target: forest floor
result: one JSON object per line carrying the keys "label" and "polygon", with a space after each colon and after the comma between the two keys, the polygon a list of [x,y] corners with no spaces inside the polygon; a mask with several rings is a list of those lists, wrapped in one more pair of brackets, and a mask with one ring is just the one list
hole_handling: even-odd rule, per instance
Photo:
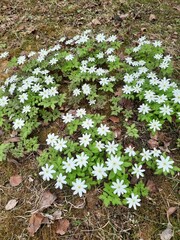
{"label": "forest floor", "polygon": [[[39,240],[54,240],[58,239],[77,240],[116,240],[120,239],[127,240],[155,240],[160,239],[160,234],[166,229],[168,221],[167,214],[167,210],[171,207],[177,207],[177,209],[170,217],[170,221],[173,227],[174,233],[172,239],[176,240],[180,239],[180,233],[178,227],[179,218],[178,211],[178,207],[179,201],[178,176],[169,177],[157,176],[149,176],[150,190],[150,195],[142,200],[142,205],[137,211],[129,210],[128,208],[119,206],[106,208],[98,198],[99,189],[95,188],[86,194],[85,198],[81,199],[72,195],[71,191],[67,188],[62,191],[55,190],[52,183],[47,184],[43,182],[39,175],[39,168],[33,153],[26,158],[14,161],[9,160],[0,164],[0,239],[5,240],[26,240],[30,239]],[[168,53],[173,56],[174,72],[174,77],[178,76],[178,49],[179,51],[178,38],[180,23],[179,15],[180,13],[180,6],[177,0],[172,1],[166,0],[84,0],[60,0],[62,1],[54,0],[0,0],[0,51],[8,50],[11,56],[17,55],[49,46],[62,36],[66,35],[70,37],[87,29],[92,29],[96,32],[104,32],[118,35],[121,39],[124,45],[129,45],[136,39],[143,35],[151,39],[161,40]],[[50,190],[50,192],[56,194],[56,201],[49,207],[45,209],[43,213],[50,215],[57,210],[61,211],[62,217],[70,223],[70,225],[65,235],[59,236],[56,232],[56,224],[43,224],[33,238],[29,236],[27,229],[32,212],[36,210],[45,190]],[[16,187],[12,187],[9,182],[10,177],[17,174],[22,176],[22,183]],[[9,211],[5,210],[5,206],[10,199],[14,199],[18,200],[17,206]],[[0,67],[0,78],[7,76],[2,71],[8,62],[2,61]],[[173,148],[169,143],[169,151],[173,155]],[[167,139],[173,139],[171,130]],[[178,159],[177,151],[176,153],[176,159]]]}

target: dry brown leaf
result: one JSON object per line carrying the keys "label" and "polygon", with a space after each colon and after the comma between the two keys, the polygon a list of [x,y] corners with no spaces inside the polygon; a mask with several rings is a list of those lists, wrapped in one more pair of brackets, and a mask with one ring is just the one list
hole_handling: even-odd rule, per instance
{"label": "dry brown leaf", "polygon": [[92,24],[96,26],[97,25],[101,25],[101,22],[97,19],[93,19],[92,22]]}
{"label": "dry brown leaf", "polygon": [[167,217],[169,220],[169,218],[177,209],[177,207],[170,207],[167,211]]}
{"label": "dry brown leaf", "polygon": [[42,197],[40,201],[39,206],[40,210],[46,209],[47,208],[52,205],[52,204],[56,199],[57,198],[55,194],[52,194],[50,191],[46,190],[48,191],[44,191],[42,195]]}
{"label": "dry brown leaf", "polygon": [[153,149],[158,147],[159,145],[158,141],[157,141],[154,139],[150,139],[149,138],[148,143],[149,148]]}
{"label": "dry brown leaf", "polygon": [[156,16],[157,15],[151,14],[150,13],[149,20],[151,21],[155,21],[157,19]]}
{"label": "dry brown leaf", "polygon": [[22,177],[19,175],[13,175],[15,176],[11,176],[9,182],[10,180],[10,185],[14,187],[18,186],[22,181]]}
{"label": "dry brown leaf", "polygon": [[56,233],[62,235],[64,235],[67,231],[68,228],[70,224],[68,220],[66,219],[62,219],[58,220],[57,228],[56,229]]}
{"label": "dry brown leaf", "polygon": [[153,192],[152,193],[157,191],[157,188],[155,184],[152,180],[148,180],[146,186],[148,188],[149,192]]}
{"label": "dry brown leaf", "polygon": [[129,17],[129,13],[125,13],[127,14],[123,14],[119,15],[120,19],[123,20]]}
{"label": "dry brown leaf", "polygon": [[167,227],[160,235],[160,239],[163,240],[170,240],[173,236],[174,235],[173,232],[172,226],[169,222],[167,226]]}
{"label": "dry brown leaf", "polygon": [[119,128],[115,128],[117,129],[113,130],[115,138],[118,139],[120,139],[122,136],[122,130]]}
{"label": "dry brown leaf", "polygon": [[62,212],[60,210],[56,210],[52,215],[54,218],[54,220],[58,220],[62,218]]}
{"label": "dry brown leaf", "polygon": [[4,143],[13,143],[21,141],[20,140],[20,138],[18,137],[13,137],[11,138],[10,138],[4,141]]}
{"label": "dry brown leaf", "polygon": [[11,210],[12,209],[17,205],[18,201],[16,199],[12,199],[10,200],[9,200],[5,207],[5,210]]}
{"label": "dry brown leaf", "polygon": [[119,118],[115,116],[111,116],[109,119],[114,123],[119,123],[120,121],[120,119]]}
{"label": "dry brown leaf", "polygon": [[37,232],[41,225],[44,218],[44,215],[41,213],[37,213],[39,212],[32,214],[32,216],[31,216],[29,221],[29,225],[27,229],[29,233],[30,236],[34,236],[34,233]]}

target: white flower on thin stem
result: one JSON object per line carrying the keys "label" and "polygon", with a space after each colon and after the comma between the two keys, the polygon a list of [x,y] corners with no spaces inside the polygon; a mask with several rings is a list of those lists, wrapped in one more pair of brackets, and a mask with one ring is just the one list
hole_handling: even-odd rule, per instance
{"label": "white flower on thin stem", "polygon": [[101,124],[100,127],[97,128],[97,131],[100,136],[104,136],[102,135],[106,136],[108,132],[109,133],[110,132],[109,127],[108,128],[106,124]]}
{"label": "white flower on thin stem", "polygon": [[108,62],[115,62],[116,60],[116,56],[112,55],[109,55],[107,59]]}
{"label": "white flower on thin stem", "polygon": [[115,144],[115,142],[113,141],[111,142],[109,142],[105,145],[106,151],[108,154],[115,154],[117,151],[119,144]]}
{"label": "white flower on thin stem", "polygon": [[59,139],[55,142],[54,147],[55,150],[62,152],[63,149],[68,147],[67,146],[66,143],[68,142],[62,138],[63,139]]}
{"label": "white flower on thin stem", "polygon": [[5,58],[9,55],[9,51],[8,53],[7,51],[0,54],[0,59]]}
{"label": "white flower on thin stem", "polygon": [[121,166],[123,163],[123,162],[119,160],[122,158],[116,155],[115,156],[111,155],[110,158],[108,158],[106,162],[107,168],[107,170],[113,170],[115,174],[116,174],[118,170],[121,170]]}
{"label": "white flower on thin stem", "polygon": [[83,152],[79,155],[76,155],[76,157],[75,161],[76,165],[80,167],[81,169],[83,166],[86,167],[88,162],[87,160],[90,158]]}
{"label": "white flower on thin stem", "polygon": [[140,105],[138,109],[139,113],[140,113],[144,114],[149,113],[150,109],[149,105],[148,104],[144,104],[144,103]]}
{"label": "white flower on thin stem", "polygon": [[144,97],[147,101],[149,103],[155,101],[156,99],[155,93],[151,90],[146,90],[148,91],[145,91]]}
{"label": "white flower on thin stem", "polygon": [[46,140],[47,144],[53,147],[54,147],[58,139],[58,135],[57,137],[54,133],[50,134],[52,133],[49,133]]}
{"label": "white flower on thin stem", "polygon": [[136,154],[135,150],[134,152],[134,147],[130,146],[125,148],[125,154],[126,152],[129,156],[130,157],[134,157]]}
{"label": "white flower on thin stem", "polygon": [[81,109],[77,109],[76,112],[76,117],[82,118],[85,114],[86,116],[86,110],[83,108],[79,108]]}
{"label": "white flower on thin stem", "polygon": [[167,91],[170,87],[170,83],[169,79],[168,79],[164,77],[163,79],[159,81],[159,86],[158,84],[159,90]]}
{"label": "white flower on thin stem", "polygon": [[146,171],[143,169],[142,170],[142,165],[137,166],[139,165],[135,164],[133,164],[135,165],[132,167],[133,172],[132,170],[132,173],[134,176],[135,174],[138,179],[140,176],[143,177],[145,175],[142,173]]}
{"label": "white flower on thin stem", "polygon": [[150,150],[146,150],[143,148],[142,152],[140,154],[142,157],[142,161],[146,161],[145,160],[147,161],[150,160],[152,156],[151,157],[151,153]]}
{"label": "white flower on thin stem", "polygon": [[151,152],[154,158],[155,157],[159,157],[161,155],[161,151],[159,149],[153,148],[155,149],[151,150]]}
{"label": "white flower on thin stem", "polygon": [[124,184],[124,180],[121,180],[121,182],[118,178],[116,181],[117,182],[112,182],[112,184],[111,188],[115,189],[114,192],[114,194],[118,194],[116,195],[120,196],[128,191],[125,189],[128,187],[126,186],[128,185]]}
{"label": "white flower on thin stem", "polygon": [[81,90],[77,88],[73,90],[73,96],[77,96],[80,95],[81,91]]}
{"label": "white flower on thin stem", "polygon": [[25,122],[24,120],[20,118],[21,119],[16,119],[13,123],[13,127],[16,131],[18,128],[20,129],[24,126]]}
{"label": "white flower on thin stem", "polygon": [[164,104],[163,106],[158,109],[160,109],[160,113],[164,116],[167,115],[171,115],[173,113],[173,109],[169,107],[171,106],[167,105]]}
{"label": "white flower on thin stem", "polygon": [[105,35],[102,33],[98,34],[96,37],[96,41],[99,43],[105,41]]}
{"label": "white flower on thin stem", "polygon": [[154,119],[148,124],[150,129],[154,131],[154,132],[161,129],[162,123],[161,125],[160,121]]}
{"label": "white flower on thin stem", "polygon": [[106,172],[107,168],[106,167],[105,168],[103,164],[104,163],[100,164],[98,162],[96,166],[93,166],[93,171],[92,172],[93,176],[94,176],[98,179],[96,180],[100,180],[104,178],[105,177],[107,177],[107,173]]}
{"label": "white flower on thin stem", "polygon": [[7,96],[2,96],[4,97],[0,98],[0,107],[5,107],[8,103],[9,100]]}
{"label": "white flower on thin stem", "polygon": [[57,63],[58,61],[58,59],[54,58],[52,58],[49,62],[50,65],[53,65]]}
{"label": "white flower on thin stem", "polygon": [[158,95],[156,98],[156,102],[160,104],[161,103],[165,103],[163,102],[167,101],[167,96],[163,94],[162,95]]}
{"label": "white flower on thin stem", "polygon": [[83,137],[79,137],[80,143],[80,145],[84,145],[82,146],[87,147],[92,140],[91,138],[91,134],[88,134],[86,133],[81,136]]}
{"label": "white flower on thin stem", "polygon": [[53,178],[53,173],[57,172],[54,170],[53,169],[54,166],[53,165],[49,166],[48,165],[47,163],[45,166],[46,167],[42,167],[42,171],[39,173],[40,177],[41,175],[44,181],[47,180],[48,181]]}
{"label": "white flower on thin stem", "polygon": [[129,93],[133,92],[133,87],[132,87],[128,85],[124,85],[122,89],[123,93],[127,94],[131,94]]}
{"label": "white flower on thin stem", "polygon": [[22,104],[23,103],[27,100],[28,100],[28,94],[26,93],[24,93],[20,95],[19,96],[18,98]]}
{"label": "white flower on thin stem", "polygon": [[88,130],[93,127],[94,123],[95,122],[91,119],[87,119],[82,122],[82,127]]}
{"label": "white flower on thin stem", "polygon": [[164,173],[165,172],[169,172],[172,168],[173,170],[173,168],[172,164],[173,166],[174,161],[171,160],[169,156],[165,157],[161,155],[160,158],[160,160],[156,160],[158,168],[158,169],[162,169]]}
{"label": "white flower on thin stem", "polygon": [[131,193],[131,197],[127,198],[126,197],[127,203],[129,208],[133,208],[132,207],[136,210],[138,205],[139,207],[140,205],[140,201],[141,201],[138,197],[140,196],[133,194],[135,193]]}
{"label": "white flower on thin stem", "polygon": [[62,189],[63,188],[63,184],[66,184],[67,183],[65,179],[66,179],[66,176],[63,176],[62,173],[60,173],[56,180],[55,188],[56,188]]}
{"label": "white flower on thin stem", "polygon": [[105,148],[105,144],[100,141],[96,141],[96,146],[100,152]]}
{"label": "white flower on thin stem", "polygon": [[74,116],[71,114],[67,113],[67,114],[62,116],[63,122],[66,124],[72,122],[74,120]]}
{"label": "white flower on thin stem", "polygon": [[31,110],[31,106],[27,105],[23,107],[22,113],[29,113]]}
{"label": "white flower on thin stem", "polygon": [[90,84],[83,84],[82,87],[82,91],[85,95],[89,95],[91,91],[91,89],[89,85]]}
{"label": "white flower on thin stem", "polygon": [[73,59],[75,57],[71,54],[70,54],[66,56],[65,59],[65,60],[69,61]]}
{"label": "white flower on thin stem", "polygon": [[72,182],[72,188],[70,189],[74,190],[73,194],[76,195],[74,194],[79,194],[79,195],[81,198],[83,194],[87,192],[86,191],[87,185],[85,184],[85,180],[78,179],[77,178],[75,182]]}
{"label": "white flower on thin stem", "polygon": [[19,58],[18,56],[17,62],[19,65],[24,64],[26,60],[26,56],[20,56]]}
{"label": "white flower on thin stem", "polygon": [[63,167],[62,167],[65,171],[66,173],[71,172],[71,171],[76,169],[76,164],[74,158],[71,158],[67,157],[67,160],[62,162]]}

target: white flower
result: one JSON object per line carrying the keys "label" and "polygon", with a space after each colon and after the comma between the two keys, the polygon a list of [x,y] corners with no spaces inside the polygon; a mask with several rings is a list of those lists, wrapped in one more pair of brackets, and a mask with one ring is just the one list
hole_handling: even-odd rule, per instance
{"label": "white flower", "polygon": [[165,61],[163,61],[159,66],[160,68],[165,69],[169,66],[169,63]]}
{"label": "white flower", "polygon": [[66,124],[73,121],[74,120],[74,116],[71,114],[67,113],[67,114],[62,116],[63,122]]}
{"label": "white flower", "polygon": [[23,107],[22,113],[27,113],[31,111],[31,106],[27,105]]}
{"label": "white flower", "polygon": [[162,42],[161,41],[157,41],[157,40],[153,42],[153,45],[156,47],[161,47],[162,46]]}
{"label": "white flower", "polygon": [[97,68],[94,66],[93,66],[89,68],[88,71],[90,74],[93,73],[95,73]]}
{"label": "white flower", "polygon": [[8,103],[9,100],[7,96],[2,96],[4,97],[0,98],[0,107],[5,107]]}
{"label": "white flower", "polygon": [[110,158],[108,158],[106,162],[107,168],[107,170],[113,170],[115,174],[116,174],[118,170],[121,170],[121,166],[123,163],[124,162],[120,161],[121,158],[119,156],[115,155],[116,156],[111,155]]}
{"label": "white flower", "polygon": [[100,127],[97,128],[97,131],[100,136],[104,136],[102,135],[106,136],[109,131],[110,133],[109,126],[108,128],[106,124],[101,124]]}
{"label": "white flower", "polygon": [[104,57],[104,53],[102,52],[99,53],[95,56],[99,59],[105,58]]}
{"label": "white flower", "polygon": [[112,35],[106,40],[109,42],[113,42],[117,40],[117,36],[113,35]]}
{"label": "white flower", "polygon": [[128,85],[124,85],[122,89],[123,93],[128,94],[130,94],[133,90],[133,88],[132,87]]}
{"label": "white flower", "polygon": [[7,51],[0,54],[0,59],[5,58],[9,55],[9,51],[8,53]]}
{"label": "white flower", "polygon": [[49,96],[52,96],[50,97],[57,95],[58,93],[57,87],[51,87],[49,90]]}
{"label": "white flower", "polygon": [[50,134],[52,133],[49,133],[46,140],[47,144],[53,147],[54,147],[58,139],[58,135],[57,137],[54,133]]}
{"label": "white flower", "polygon": [[126,83],[130,83],[134,81],[134,75],[132,74],[125,74],[124,79],[125,84]]}
{"label": "white flower", "polygon": [[101,68],[98,68],[96,71],[97,76],[102,76],[105,72],[105,70]]}
{"label": "white flower", "polygon": [[117,150],[119,145],[117,143],[116,145],[114,141],[111,142],[107,142],[109,143],[105,145],[106,151],[108,154],[115,154]]}
{"label": "white flower", "polygon": [[83,84],[82,86],[82,90],[85,95],[89,95],[91,91],[91,89],[89,85],[90,84]]}
{"label": "white flower", "polygon": [[58,61],[58,59],[54,58],[52,58],[49,62],[50,65],[53,65],[57,63]]}
{"label": "white flower", "polygon": [[73,96],[77,96],[80,95],[81,91],[81,90],[77,88],[73,90]]}
{"label": "white flower", "polygon": [[156,60],[160,60],[163,56],[162,54],[155,54],[154,57]]}
{"label": "white flower", "polygon": [[45,83],[48,85],[54,83],[54,78],[51,76],[45,76],[44,79],[45,79]]}
{"label": "white flower", "polygon": [[163,78],[163,79],[159,81],[159,89],[165,91],[169,89],[170,85],[169,79]]}
{"label": "white flower", "polygon": [[76,165],[80,167],[81,169],[84,165],[85,168],[87,165],[88,161],[87,161],[89,157],[83,152],[79,155],[76,155],[76,157],[75,161]]}
{"label": "white flower", "polygon": [[160,113],[164,116],[167,115],[171,115],[173,113],[173,109],[169,107],[171,106],[167,105],[164,104],[163,106],[158,109],[160,109]]}
{"label": "white flower", "polygon": [[41,69],[38,67],[39,68],[36,68],[31,72],[35,75],[37,75],[41,73]]}
{"label": "white flower", "polygon": [[153,148],[155,149],[151,150],[151,152],[154,158],[155,157],[159,157],[161,155],[161,151],[159,149]]}
{"label": "white flower", "polygon": [[148,124],[151,130],[152,129],[155,133],[156,130],[160,130],[162,125],[160,122],[160,121],[154,119]]}
{"label": "white flower", "polygon": [[16,119],[13,123],[13,127],[15,130],[19,128],[20,129],[24,126],[25,122],[24,120],[20,118],[21,119]]}
{"label": "white flower", "polygon": [[74,158],[69,158],[68,156],[67,160],[62,162],[63,167],[61,168],[65,169],[66,174],[67,173],[70,172],[75,169],[76,169],[76,164]]}
{"label": "white flower", "polygon": [[115,49],[113,48],[108,48],[105,53],[108,55],[114,52]]}
{"label": "white flower", "polygon": [[133,193],[131,193],[131,197],[127,198],[126,197],[127,203],[129,208],[133,208],[132,207],[136,210],[138,205],[139,207],[140,205],[140,201],[141,201],[138,197],[138,195],[136,195]]}
{"label": "white flower", "polygon": [[161,155],[160,158],[160,160],[156,160],[158,168],[158,169],[162,169],[164,173],[165,172],[169,172],[171,168],[172,170],[173,168],[172,164],[175,162],[171,160],[169,156],[165,157]]}
{"label": "white flower", "polygon": [[102,149],[106,148],[105,147],[105,144],[100,141],[96,141],[96,146],[101,153]]}
{"label": "white flower", "polygon": [[133,158],[136,154],[135,150],[134,152],[134,147],[131,146],[131,145],[128,147],[126,147],[125,152],[126,153],[130,156],[129,157],[133,156]]}
{"label": "white flower", "polygon": [[66,143],[68,142],[62,138],[63,139],[58,139],[55,143],[54,145],[54,149],[61,152],[63,149],[67,147]]}
{"label": "white flower", "polygon": [[42,98],[42,99],[49,98],[50,97],[50,93],[49,89],[47,89],[43,88],[41,92],[39,92],[39,96],[43,97]]}
{"label": "white flower", "polygon": [[119,196],[127,192],[126,187],[127,189],[127,185],[124,184],[124,180],[121,180],[121,182],[118,178],[116,181],[117,182],[112,182],[112,184],[111,188],[115,189],[114,192],[114,194],[117,194]]}
{"label": "white flower", "polygon": [[24,94],[19,95],[18,99],[19,99],[21,103],[24,103],[26,99],[27,101],[28,97],[28,94],[26,93],[22,93]]}
{"label": "white flower", "polygon": [[37,53],[35,51],[31,51],[28,55],[28,59],[29,58],[35,55]]}
{"label": "white flower", "polygon": [[93,105],[97,102],[96,101],[94,98],[93,100],[89,100],[88,104],[89,102],[89,105]]}
{"label": "white flower", "polygon": [[140,105],[138,109],[139,113],[140,113],[144,114],[149,113],[150,109],[149,105],[148,104],[144,104],[144,103]]}
{"label": "white flower", "polygon": [[108,84],[109,83],[109,79],[107,78],[101,78],[99,84],[100,82],[100,85],[104,86]]}
{"label": "white flower", "polygon": [[108,62],[115,62],[116,60],[116,56],[112,55],[109,55],[107,59]]}
{"label": "white flower", "polygon": [[144,176],[143,172],[146,172],[144,171],[146,170],[142,169],[142,165],[139,165],[139,167],[136,163],[132,168],[133,172],[132,170],[132,174],[135,174],[138,179],[141,175],[142,178]]}
{"label": "white flower", "polygon": [[66,176],[63,176],[62,173],[60,173],[56,180],[55,188],[58,188],[62,189],[63,188],[63,184],[66,184],[67,183],[65,179],[66,179]]}
{"label": "white flower", "polygon": [[81,198],[83,194],[87,192],[86,191],[87,185],[85,184],[85,180],[78,179],[77,178],[75,182],[72,182],[72,188],[70,189],[74,190],[73,194],[76,195],[74,194],[79,194],[79,195]]}
{"label": "white flower", "polygon": [[65,59],[65,60],[69,61],[73,59],[75,57],[71,54],[70,54],[66,56]]}
{"label": "white flower", "polygon": [[46,167],[42,167],[42,171],[38,174],[41,175],[44,181],[47,180],[48,181],[53,178],[53,173],[57,172],[54,170],[53,169],[54,166],[53,165],[49,166],[48,165],[47,163],[45,166]]}
{"label": "white flower", "polygon": [[145,150],[144,147],[142,153],[139,154],[142,156],[142,161],[146,160],[147,161],[151,159],[151,154],[150,150]]}
{"label": "white flower", "polygon": [[145,92],[144,97],[147,101],[149,103],[156,100],[156,98],[155,94],[152,90],[148,90],[146,91]]}
{"label": "white flower", "polygon": [[161,103],[165,103],[163,102],[167,101],[167,96],[163,94],[162,95],[158,95],[156,98],[156,102],[160,104]]}
{"label": "white flower", "polygon": [[80,145],[84,145],[82,146],[87,147],[92,140],[91,138],[91,134],[88,134],[86,133],[81,136],[83,137],[79,137],[80,143]]}
{"label": "white flower", "polygon": [[95,60],[95,58],[93,57],[89,57],[88,60],[90,62],[94,62]]}
{"label": "white flower", "polygon": [[172,57],[173,56],[167,55],[166,55],[163,60],[164,62],[168,62],[171,61]]}
{"label": "white flower", "polygon": [[35,92],[36,93],[40,91],[42,87],[39,83],[38,84],[34,84],[31,88],[32,92]]}
{"label": "white flower", "polygon": [[102,33],[98,34],[96,37],[96,41],[99,43],[105,41],[105,35]]}
{"label": "white flower", "polygon": [[91,120],[93,119],[86,119],[86,120],[82,122],[82,127],[89,130],[92,126],[93,128],[94,122]]}
{"label": "white flower", "polygon": [[79,108],[81,109],[77,109],[76,112],[76,117],[82,118],[85,114],[86,116],[86,110],[83,108]]}
{"label": "white flower", "polygon": [[19,58],[18,56],[17,62],[19,65],[24,64],[26,60],[26,56],[20,56]]}
{"label": "white flower", "polygon": [[88,69],[87,65],[83,65],[81,66],[80,67],[80,72],[82,73],[86,73]]}
{"label": "white flower", "polygon": [[93,166],[93,171],[92,172],[93,176],[94,176],[98,179],[96,180],[100,180],[107,176],[106,170],[107,170],[106,166],[105,168],[103,164],[104,163],[100,164],[98,162],[96,166]]}
{"label": "white flower", "polygon": [[130,66],[132,63],[132,57],[127,57],[125,58],[126,64],[127,62]]}

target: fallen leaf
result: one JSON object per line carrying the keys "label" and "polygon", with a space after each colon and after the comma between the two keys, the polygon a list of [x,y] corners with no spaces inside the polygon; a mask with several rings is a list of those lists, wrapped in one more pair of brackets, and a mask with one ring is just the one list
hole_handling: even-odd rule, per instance
{"label": "fallen leaf", "polygon": [[122,96],[123,92],[122,93],[122,88],[118,88],[116,92],[113,94],[116,96]]}
{"label": "fallen leaf", "polygon": [[53,194],[49,191],[44,191],[42,195],[42,197],[40,201],[39,206],[40,210],[46,209],[47,208],[52,205],[52,204],[56,199],[57,198],[55,194]]}
{"label": "fallen leaf", "polygon": [[120,121],[120,119],[119,118],[115,116],[111,116],[109,119],[114,123],[119,123]]}
{"label": "fallen leaf", "polygon": [[155,21],[157,19],[155,15],[154,14],[150,14],[149,19],[151,21]]}
{"label": "fallen leaf", "polygon": [[39,212],[32,214],[32,216],[31,216],[29,221],[29,225],[27,229],[29,233],[30,236],[34,236],[34,233],[37,232],[37,231],[40,227],[44,218],[44,215],[41,213],[37,213]]}
{"label": "fallen leaf", "polygon": [[127,14],[123,14],[119,15],[119,17],[122,21],[123,20],[129,17],[129,13],[125,13]]}
{"label": "fallen leaf", "polygon": [[68,220],[66,219],[62,219],[58,220],[57,228],[56,229],[56,233],[62,235],[64,235],[67,231],[68,228],[70,224]]}
{"label": "fallen leaf", "polygon": [[22,181],[22,177],[19,175],[13,175],[15,176],[11,176],[9,182],[10,180],[10,185],[14,187],[18,186]]}
{"label": "fallen leaf", "polygon": [[157,141],[154,139],[150,139],[149,138],[148,143],[149,148],[153,149],[158,147],[159,145],[158,141]]}
{"label": "fallen leaf", "polygon": [[167,217],[169,220],[169,218],[177,209],[177,207],[170,207],[167,211]]}
{"label": "fallen leaf", "polygon": [[149,192],[153,192],[152,193],[157,191],[157,188],[155,184],[152,180],[148,180],[146,186],[148,188]]}
{"label": "fallen leaf", "polygon": [[172,226],[169,222],[167,226],[167,227],[160,235],[161,240],[170,240],[173,236],[174,235],[173,232]]}
{"label": "fallen leaf", "polygon": [[56,210],[52,215],[54,218],[54,220],[58,220],[62,218],[62,212],[60,210]]}
{"label": "fallen leaf", "polygon": [[9,200],[5,207],[5,210],[11,210],[12,209],[17,205],[18,201],[16,199],[12,199],[10,200]]}
{"label": "fallen leaf", "polygon": [[96,26],[97,25],[101,25],[101,22],[97,19],[93,19],[92,22],[92,24]]}
{"label": "fallen leaf", "polygon": [[18,137],[13,137],[11,138],[10,138],[4,141],[4,143],[13,143],[21,141],[20,140],[20,138]]}
{"label": "fallen leaf", "polygon": [[118,139],[120,139],[122,136],[122,130],[119,128],[115,128],[117,129],[113,130],[115,138]]}

